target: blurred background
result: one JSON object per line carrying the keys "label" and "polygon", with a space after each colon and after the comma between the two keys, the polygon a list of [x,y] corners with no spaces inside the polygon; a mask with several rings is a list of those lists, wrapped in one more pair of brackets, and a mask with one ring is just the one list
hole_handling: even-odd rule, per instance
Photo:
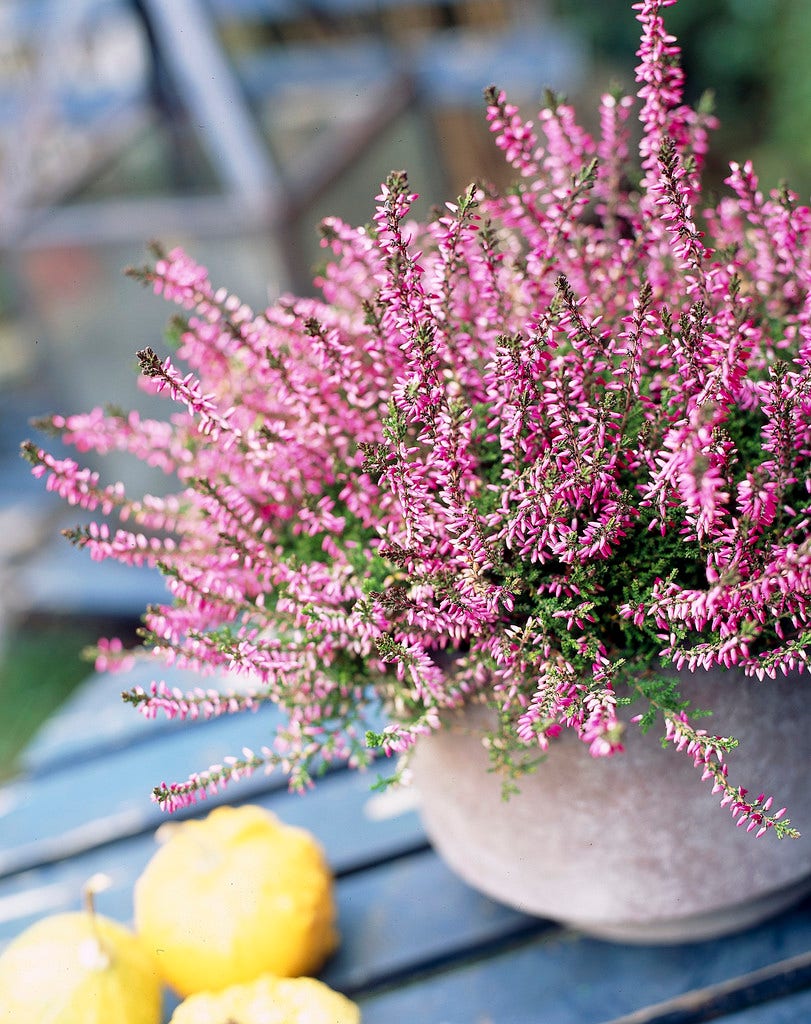
{"label": "blurred background", "polygon": [[[285,290],[308,291],[319,253],[316,223],[329,213],[359,224],[370,220],[379,184],[392,168],[406,168],[423,211],[456,195],[473,179],[509,181],[485,126],[482,88],[495,82],[532,117],[545,86],[566,94],[593,128],[597,96],[613,82],[632,89],[638,29],[628,0],[43,0],[0,0],[0,701],[0,775],[11,773],[20,750],[42,719],[91,670],[78,653],[101,633],[134,634],[141,608],[164,591],[153,574],[91,563],[58,535],[81,518],[45,493],[17,454],[32,416],[53,411],[78,412],[106,402],[150,410],[136,386],[135,351],[160,340],[170,309],[121,273],[127,265],[143,263],[149,240],[182,245],[209,267],[213,278],[259,308]],[[768,188],[786,179],[806,202],[811,182],[811,0],[682,0],[666,17],[683,47],[690,101],[712,88],[722,126],[715,139],[708,180],[720,190],[728,160],[753,158]],[[118,459],[105,467],[106,481],[124,475],[138,486],[154,484]]]}

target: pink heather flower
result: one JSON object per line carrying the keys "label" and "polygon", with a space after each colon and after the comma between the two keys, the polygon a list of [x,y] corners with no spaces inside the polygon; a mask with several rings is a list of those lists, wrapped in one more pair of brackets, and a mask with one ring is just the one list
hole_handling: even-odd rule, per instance
{"label": "pink heather flower", "polygon": [[120,638],[99,638],[96,643],[94,668],[99,673],[115,671],[127,672],[136,664],[136,657],[133,652],[125,649]]}
{"label": "pink heather flower", "polygon": [[536,159],[538,141],[531,121],[523,120],[519,110],[516,106],[507,102],[506,92],[493,88],[488,95],[487,118],[497,146],[503,150],[508,163],[524,177],[534,176],[538,170]]}
{"label": "pink heather flower", "polygon": [[[375,749],[400,756],[465,702],[485,703],[496,717],[485,747],[508,780],[570,727],[593,757],[621,755],[625,737],[617,708],[628,699],[644,702],[636,723],[659,717],[668,744],[685,753],[739,826],[758,834],[794,835],[782,812],[730,782],[725,755],[734,741],[694,729],[667,682],[667,670],[730,666],[761,679],[808,668],[811,625],[811,212],[788,188],[765,194],[750,163],[731,164],[726,193],[713,203],[702,195],[701,172],[713,119],[685,104],[678,46],[665,21],[674,0],[644,0],[634,6],[641,27],[636,97],[607,93],[600,101],[598,135],[589,135],[570,106],[551,94],[532,119],[495,86],[486,90],[486,119],[516,181],[504,196],[485,183],[473,185],[422,225],[411,216],[416,195],[403,171],[391,174],[377,195],[369,227],[355,228],[334,217],[321,224],[326,263],[313,298],[284,295],[259,312],[210,281],[206,270],[180,249],[156,252],[154,265],[131,273],[176,307],[173,355],[139,352],[143,384],[168,402],[165,419],[103,408],[40,422],[83,458],[125,451],[168,475],[169,494],[131,496],[122,483],[105,484],[96,470],[27,442],[23,452],[47,488],[99,518],[66,533],[94,558],[157,566],[167,579],[167,599],[144,614],[144,642],[160,662],[235,678],[233,690],[171,688],[160,679],[124,694],[143,714],[195,719],[279,705],[283,719],[271,741],[155,791],[155,800],[172,811],[257,770],[282,769],[298,790],[330,763],[369,764]],[[112,641],[99,641],[98,669],[125,665],[132,656]],[[631,147],[633,111],[641,126],[639,149]]]}

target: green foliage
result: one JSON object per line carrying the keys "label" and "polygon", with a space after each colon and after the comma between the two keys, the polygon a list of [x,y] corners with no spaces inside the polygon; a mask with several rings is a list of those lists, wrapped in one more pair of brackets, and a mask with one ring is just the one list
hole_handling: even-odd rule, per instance
{"label": "green foliage", "polygon": [[12,775],[19,755],[41,725],[90,673],[82,652],[97,638],[90,625],[51,625],[24,628],[11,634],[0,657],[0,696],[4,713],[0,717],[0,777]]}
{"label": "green foliage", "polygon": [[[712,150],[738,160],[753,156],[768,187],[776,187],[785,176],[804,197],[811,191],[811,136],[806,129],[811,119],[811,63],[807,60],[811,39],[811,20],[807,3],[785,0],[682,0],[667,12],[668,28],[679,38],[686,77],[686,99],[703,110],[711,100],[707,90],[712,89],[712,107],[721,124]],[[600,62],[610,61],[614,69],[631,67],[638,42],[637,24],[628,16],[629,4],[624,0],[603,0],[599,3],[584,3],[580,0],[553,0],[552,9],[585,38]],[[719,189],[727,170],[725,161],[711,162],[710,174]],[[621,84],[630,89],[630,79]]]}
{"label": "green foliage", "polygon": [[164,338],[168,345],[173,350],[178,350],[181,344],[183,334],[189,330],[189,325],[188,318],[178,315],[174,315],[169,320],[164,332]]}

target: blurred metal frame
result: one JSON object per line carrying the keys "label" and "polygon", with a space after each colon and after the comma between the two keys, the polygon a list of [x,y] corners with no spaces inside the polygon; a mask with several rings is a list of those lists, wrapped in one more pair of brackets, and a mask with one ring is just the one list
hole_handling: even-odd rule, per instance
{"label": "blurred metal frame", "polygon": [[[210,12],[201,0],[129,0],[129,5],[140,20],[151,57],[153,104],[170,125],[181,110],[190,122],[221,186],[212,194],[105,198],[62,205],[57,202],[25,204],[24,189],[6,190],[7,212],[0,220],[0,252],[145,239],[174,232],[232,236],[247,231],[268,230],[284,253],[292,283],[304,284],[294,245],[286,244],[301,217],[347,169],[351,168],[384,129],[413,104],[416,95],[413,81],[394,61],[365,118],[339,133],[321,138],[310,154],[306,166],[285,175],[275,161],[249,106],[245,92],[218,40]],[[67,17],[65,0],[43,0],[53,46],[64,41]],[[24,162],[32,157],[23,143],[16,154],[16,175],[22,187]],[[143,116],[113,133],[118,145],[125,129],[131,133],[144,124]],[[46,94],[51,83],[45,78],[37,88]]]}
{"label": "blurred metal frame", "polygon": [[[500,28],[481,24],[484,0],[411,0],[401,8],[425,10],[435,6],[444,19],[435,39],[426,34],[417,48],[391,35],[394,0],[117,0],[139,21],[150,61],[148,96],[115,112],[96,137],[100,159],[156,120],[181,141],[180,123],[190,126],[216,181],[207,194],[193,194],[179,186],[173,195],[117,196],[87,200],[25,202],[25,164],[33,157],[23,138],[17,157],[18,189],[6,189],[6,212],[0,211],[0,254],[58,246],[102,245],[193,233],[217,238],[265,232],[286,268],[291,288],[307,289],[311,278],[295,238],[305,216],[345,173],[354,168],[391,125],[411,108],[418,109],[438,141],[446,137],[452,151],[444,153],[446,177],[460,142],[470,134],[464,118],[453,131],[437,130],[437,112],[444,104],[450,113],[482,93],[460,70],[463,61],[474,61],[472,76],[488,75],[487,61],[495,55],[511,78],[523,85],[541,75],[561,76],[582,57],[567,37],[544,22],[545,0],[501,0],[492,6],[503,22]],[[325,70],[319,84],[326,97],[331,95],[326,53],[346,52],[354,47],[372,57],[375,78],[365,80],[357,117],[319,133],[298,162],[281,167],[256,115],[255,105],[264,88],[272,98],[288,67]],[[245,66],[233,64],[218,33],[230,17],[232,24],[263,25],[281,38],[291,30],[306,42],[269,46],[252,84],[247,82]],[[70,11],[113,4],[111,0],[11,0],[26,7],[32,2],[47,24],[52,47],[64,46],[69,33]],[[52,79],[46,73],[31,101],[45,103]],[[175,145],[182,171],[182,144]],[[352,37],[360,24],[365,34]]]}

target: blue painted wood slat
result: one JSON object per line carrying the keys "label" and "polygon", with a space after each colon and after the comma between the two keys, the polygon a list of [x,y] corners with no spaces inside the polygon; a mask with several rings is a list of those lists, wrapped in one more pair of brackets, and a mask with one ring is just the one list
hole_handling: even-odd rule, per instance
{"label": "blue painted wood slat", "polygon": [[[634,1012],[648,1024],[665,1024],[661,1008],[688,991],[717,986],[811,949],[811,900],[792,914],[724,941],[663,949],[615,945],[592,940],[504,908],[475,893],[454,877],[428,847],[415,809],[397,806],[397,798],[373,795],[369,787],[375,775],[339,770],[327,775],[304,797],[288,793],[282,778],[254,777],[217,799],[257,801],[290,822],[311,829],[323,843],[335,872],[343,945],[323,973],[324,980],[359,999],[366,1024],[411,1020],[435,1024],[536,1024],[599,1024]],[[103,706],[121,687],[121,677],[96,677],[43,735],[31,758],[37,773],[0,791],[0,862],[6,873],[0,880],[0,947],[42,914],[78,907],[81,885],[94,871],[106,871],[113,878],[113,888],[99,896],[99,911],[124,921],[131,920],[132,885],[153,851],[153,828],[167,819],[148,801],[148,785],[158,777],[180,775],[254,739],[245,732],[269,728],[271,715],[229,717],[174,729],[138,722],[139,715],[124,707],[128,720],[88,715],[90,708]],[[728,1024],[783,1023],[785,1007],[804,1005],[796,981],[787,993],[746,1010],[747,992],[735,990]],[[104,732],[123,730],[120,750]],[[188,813],[201,815],[209,809],[204,803]]]}

